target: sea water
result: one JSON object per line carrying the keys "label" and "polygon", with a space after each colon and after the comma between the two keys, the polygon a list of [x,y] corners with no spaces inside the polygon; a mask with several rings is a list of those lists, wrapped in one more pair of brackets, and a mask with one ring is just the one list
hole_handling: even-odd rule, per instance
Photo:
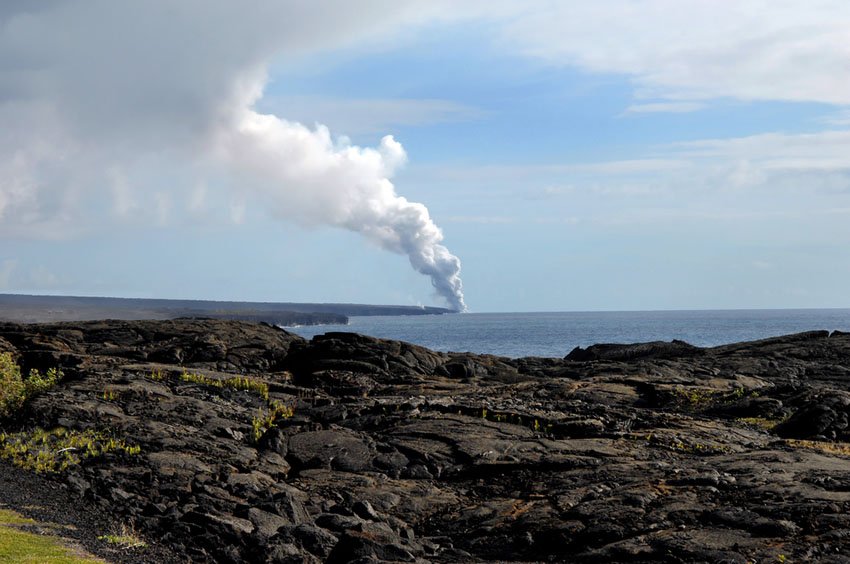
{"label": "sea water", "polygon": [[523,313],[476,313],[439,315],[351,317],[349,325],[304,326],[286,329],[308,338],[330,331],[349,331],[377,337],[405,341],[441,351],[486,353],[511,357],[534,356],[563,357],[578,345],[584,347],[597,343],[628,343],[679,339],[698,346],[711,346],[758,339],[811,330],[837,330],[850,331],[850,309],[799,309],[795,310],[726,310],[692,311]]}

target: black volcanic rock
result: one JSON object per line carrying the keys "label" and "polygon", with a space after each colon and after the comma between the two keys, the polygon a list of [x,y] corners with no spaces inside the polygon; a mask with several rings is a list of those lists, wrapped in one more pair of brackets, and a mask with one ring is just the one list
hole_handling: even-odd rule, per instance
{"label": "black volcanic rock", "polygon": [[[0,324],[0,350],[8,350],[27,368],[61,367],[67,377],[1,426],[6,433],[61,426],[76,430],[96,429],[141,448],[139,454],[110,454],[85,460],[48,480],[89,512],[131,525],[153,543],[150,554],[108,553],[116,561],[281,562],[490,562],[494,561],[651,562],[841,561],[850,551],[850,447],[841,441],[850,440],[850,334],[816,332],[706,349],[680,342],[593,346],[571,352],[566,359],[511,358],[463,353],[437,353],[411,344],[335,332],[308,341],[268,325],[216,320],[176,320],[156,322],[115,321],[40,325]],[[243,375],[265,384],[270,395],[208,383]],[[28,482],[16,478],[14,491],[0,489],[0,501],[28,511],[21,499]],[[43,478],[32,478],[33,495],[44,494]],[[272,426],[266,419],[273,407],[283,413]],[[0,461],[0,479],[12,472],[7,461]]]}
{"label": "black volcanic rock", "polygon": [[[303,342],[302,338],[269,325],[230,321],[185,319],[162,321],[111,321],[69,322],[37,326],[0,323],[0,337],[18,349],[24,355],[24,364],[43,369],[66,360],[74,364],[70,357],[77,357],[76,363],[104,357],[155,363],[174,364],[192,367],[217,368],[238,372],[279,371],[292,343]],[[31,332],[33,327],[38,327],[38,333]]]}
{"label": "black volcanic rock", "polygon": [[640,359],[669,359],[695,356],[703,353],[703,349],[679,340],[674,340],[668,343],[660,341],[634,344],[596,344],[587,348],[577,347],[570,352],[565,358],[566,360],[582,362],[596,360],[619,361],[626,361]]}

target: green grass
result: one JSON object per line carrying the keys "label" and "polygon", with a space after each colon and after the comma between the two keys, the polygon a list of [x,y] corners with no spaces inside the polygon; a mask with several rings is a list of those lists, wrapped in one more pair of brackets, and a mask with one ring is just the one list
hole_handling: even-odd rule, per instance
{"label": "green grass", "polygon": [[52,536],[30,533],[19,529],[19,525],[36,524],[31,519],[27,519],[13,512],[5,510],[0,510],[0,563],[33,564],[103,564],[103,561],[89,556],[75,555],[73,550],[63,545],[61,539]]}

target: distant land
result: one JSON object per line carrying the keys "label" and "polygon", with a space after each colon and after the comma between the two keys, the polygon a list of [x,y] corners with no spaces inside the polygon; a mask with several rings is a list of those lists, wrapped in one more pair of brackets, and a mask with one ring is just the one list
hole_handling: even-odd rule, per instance
{"label": "distant land", "polygon": [[347,324],[349,316],[406,315],[437,315],[456,312],[446,308],[418,306],[323,303],[253,302],[129,298],[0,294],[0,320],[28,323],[63,321],[79,321],[104,319],[141,320],[171,319],[185,317],[224,319],[265,322],[283,326],[329,324]]}

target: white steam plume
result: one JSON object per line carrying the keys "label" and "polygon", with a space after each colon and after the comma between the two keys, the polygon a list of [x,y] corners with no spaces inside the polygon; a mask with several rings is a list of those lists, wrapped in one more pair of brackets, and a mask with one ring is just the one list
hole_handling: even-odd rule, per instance
{"label": "white steam plume", "polygon": [[362,235],[388,251],[406,255],[415,270],[429,277],[436,291],[453,310],[466,311],[460,276],[460,260],[442,245],[443,234],[431,218],[426,207],[398,195],[390,179],[396,169],[406,161],[405,149],[391,136],[385,136],[377,149],[352,146],[343,139],[335,143],[326,127],[318,125],[315,130],[243,107],[226,120],[216,136],[216,153],[230,166],[251,177],[247,185],[259,188],[276,214],[306,224],[321,224],[344,228]]}
{"label": "white steam plume", "polygon": [[453,309],[464,310],[458,260],[442,244],[442,234],[423,205],[398,197],[389,178],[404,159],[402,147],[388,136],[377,149],[359,148],[331,138],[325,127],[310,128],[253,111],[262,91],[264,70],[271,63],[360,44],[390,46],[400,39],[400,31],[442,18],[449,3],[439,0],[388,3],[383,0],[304,2],[297,0],[261,0],[248,7],[233,2],[151,0],[135,3],[95,0],[30,2],[9,0],[0,3],[0,237],[65,238],[84,228],[120,228],[125,222],[166,221],[179,213],[174,203],[189,200],[193,214],[208,207],[191,191],[200,183],[222,187],[222,162],[225,176],[238,171],[237,200],[247,206],[259,200],[278,217],[308,224],[336,226],[360,233],[385,249],[408,256],[414,269],[429,276],[437,292]]}

